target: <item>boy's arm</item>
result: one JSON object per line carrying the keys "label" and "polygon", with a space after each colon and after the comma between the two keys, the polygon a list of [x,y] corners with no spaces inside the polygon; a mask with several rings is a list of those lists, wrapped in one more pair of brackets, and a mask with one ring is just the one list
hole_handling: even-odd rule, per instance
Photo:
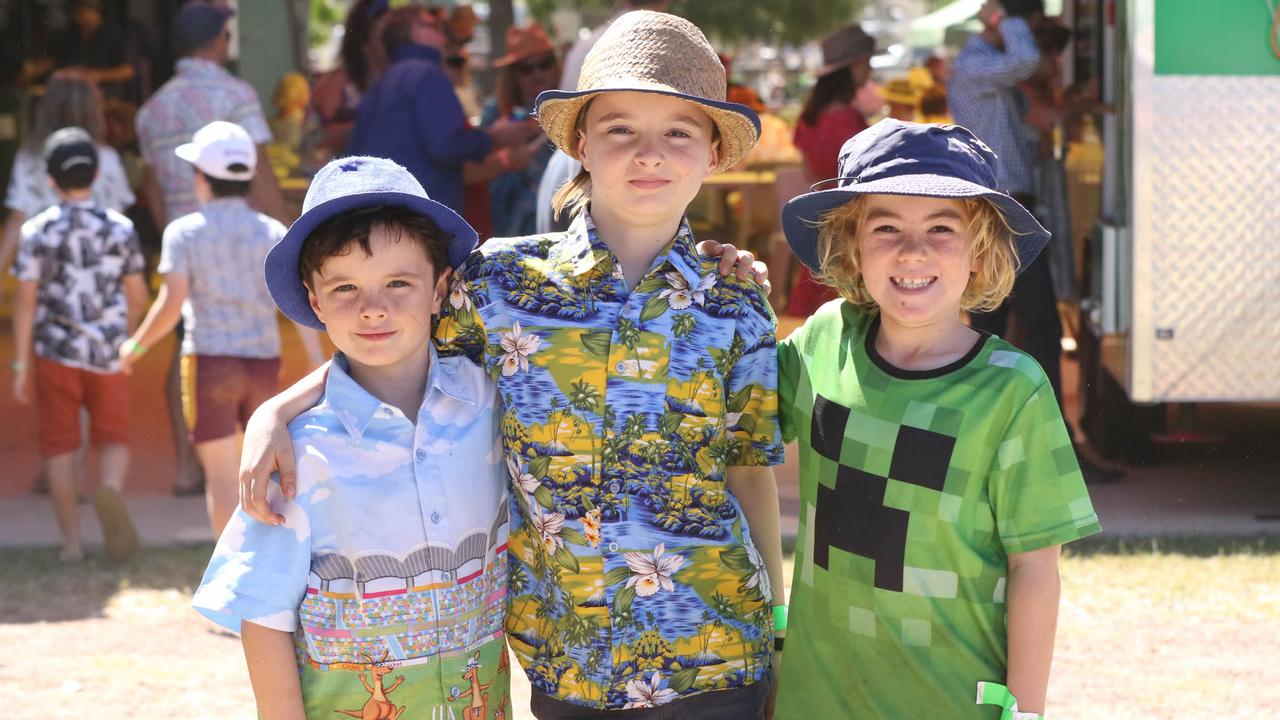
{"label": "boy's arm", "polygon": [[1060,593],[1058,562],[1061,546],[1053,545],[1042,549],[1010,555],[1008,560],[1007,623],[1009,659],[1007,685],[1017,700],[1019,711],[1043,714],[1044,710],[1056,631]]}
{"label": "boy's arm", "polygon": [[1014,87],[1032,75],[1039,66],[1040,54],[1033,34],[1024,18],[1006,18],[997,26],[1004,42],[1004,51],[996,56],[981,56],[962,54],[956,58],[955,69],[961,73],[994,87]]}
{"label": "boy's arm", "polygon": [[278,471],[282,491],[286,497],[293,498],[296,494],[296,478],[292,443],[287,426],[290,421],[318,403],[323,394],[329,363],[325,362],[284,391],[263,403],[252,414],[246,426],[239,475],[240,504],[247,514],[260,522],[273,525],[284,525],[285,518],[272,510],[267,500],[267,492],[271,482],[271,474]]}
{"label": "boy's arm", "polygon": [[[727,485],[738,501],[749,526],[752,542],[764,561],[771,593],[770,606],[786,605],[780,530],[780,515],[777,485],[772,467],[741,466],[728,468],[726,475]],[[774,653],[774,686],[767,701],[766,718],[772,718],[780,667],[780,653]],[[776,633],[778,637],[785,637],[785,631]]]}
{"label": "boy's arm", "polygon": [[305,712],[291,633],[268,628],[249,622],[242,622],[241,638],[252,687],[260,716],[264,720],[305,720]]}
{"label": "boy's arm", "polygon": [[15,350],[13,367],[14,373],[14,398],[22,405],[30,404],[29,381],[31,374],[31,363],[33,359],[33,329],[38,289],[38,282],[33,280],[19,282],[16,294],[13,315]]}
{"label": "boy's arm", "polygon": [[[133,342],[122,344],[118,353],[122,372],[131,373],[133,363],[148,349],[174,329],[181,316],[181,309],[189,291],[189,277],[176,273],[170,273],[165,275],[157,297],[140,325],[133,332],[130,338]],[[130,310],[130,327],[134,327],[137,310],[145,306],[146,290],[141,274],[126,275],[123,279]]]}
{"label": "boy's arm", "polygon": [[148,293],[145,279],[141,273],[128,273],[121,278],[122,287],[126,302],[127,310],[127,325],[131,330],[135,330],[147,307]]}

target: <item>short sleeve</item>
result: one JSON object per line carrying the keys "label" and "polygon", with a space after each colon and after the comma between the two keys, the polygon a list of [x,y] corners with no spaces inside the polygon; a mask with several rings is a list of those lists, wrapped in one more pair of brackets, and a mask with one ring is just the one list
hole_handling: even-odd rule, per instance
{"label": "short sleeve", "polygon": [[441,314],[434,327],[434,342],[441,357],[464,356],[480,367],[484,367],[485,347],[487,335],[477,301],[481,287],[480,267],[484,257],[476,249],[455,275],[449,295],[441,308]]}
{"label": "short sleeve", "polygon": [[120,221],[113,230],[114,235],[113,252],[122,259],[121,270],[122,275],[142,273],[145,269],[145,257],[141,249],[140,242],[133,224],[121,215],[115,215]]}
{"label": "short sleeve", "polygon": [[39,281],[41,274],[41,265],[35,228],[29,221],[21,229],[19,243],[12,266],[12,273],[19,282],[34,282]]}
{"label": "short sleeve", "polygon": [[989,479],[989,494],[1001,541],[1007,554],[1022,553],[1069,542],[1099,532],[1101,528],[1087,491],[1070,438],[1051,387],[1046,383],[1040,385],[1013,416],[997,447]]}
{"label": "short sleeve", "polygon": [[776,323],[771,313],[760,318],[754,314],[741,321],[729,352],[734,353],[736,348],[741,354],[732,365],[726,378],[726,422],[735,450],[732,466],[770,466],[780,464],[785,460],[778,415],[778,364],[776,342]]}
{"label": "short sleeve", "polygon": [[100,164],[99,175],[94,184],[95,199],[104,207],[123,213],[136,202],[136,198],[130,186],[119,154],[112,148],[105,146],[99,146]]}
{"label": "short sleeve", "polygon": [[799,349],[803,326],[796,330],[786,339],[779,341],[777,349],[778,369],[778,411],[781,436],[784,442],[793,442],[798,436],[798,410],[795,406],[803,363]]}
{"label": "short sleeve", "polygon": [[156,270],[157,273],[164,275],[172,274],[184,276],[189,276],[190,270],[186,255],[185,239],[184,235],[176,222],[166,227],[162,239],[161,253]]}
{"label": "short sleeve", "polygon": [[25,151],[20,151],[15,157],[5,197],[5,204],[7,208],[23,213],[29,219],[57,201],[48,185],[47,176],[37,158]]}
{"label": "short sleeve", "polygon": [[232,110],[232,115],[228,120],[237,124],[244,128],[256,144],[266,144],[272,140],[272,134],[265,118],[257,96],[249,85],[244,84],[239,88],[241,97],[237,106]]}
{"label": "short sleeve", "polygon": [[239,632],[244,621],[283,632],[293,632],[298,627],[297,610],[305,595],[310,568],[311,546],[311,531],[306,502],[302,496],[292,501],[285,500],[274,483],[269,492],[268,501],[286,517],[286,523],[281,526],[267,525],[254,520],[239,507],[223,531],[193,599],[193,607],[208,619],[234,632]]}

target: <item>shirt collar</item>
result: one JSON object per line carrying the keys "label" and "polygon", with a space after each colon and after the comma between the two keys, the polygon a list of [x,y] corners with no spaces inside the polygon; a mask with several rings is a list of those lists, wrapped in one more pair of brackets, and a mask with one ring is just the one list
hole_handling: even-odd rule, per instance
{"label": "shirt collar", "polygon": [[442,52],[436,48],[411,42],[405,42],[398,46],[391,54],[392,64],[409,59],[425,60],[438,65],[442,60]]}
{"label": "shirt collar", "polygon": [[210,60],[196,57],[185,57],[178,60],[175,65],[176,72],[180,75],[197,76],[216,76],[229,74],[224,67]]}
{"label": "shirt collar", "polygon": [[[554,245],[548,259],[553,266],[569,263],[572,275],[580,275],[589,271],[601,260],[613,257],[612,253],[600,238],[588,211],[579,214],[560,241]],[[668,263],[685,278],[690,287],[697,287],[702,276],[700,272],[701,263],[687,219],[683,219],[673,240],[655,259],[656,264]]]}
{"label": "shirt collar", "polygon": [[[333,357],[326,379],[325,390],[325,401],[349,434],[357,441],[361,440],[369,425],[380,409],[393,407],[375,397],[356,382],[349,373],[350,367],[344,353],[336,352]],[[437,391],[453,399],[475,406],[480,400],[476,388],[463,377],[459,377],[457,362],[470,362],[463,358],[439,358],[435,349],[433,345],[429,348],[430,356],[430,368],[424,397],[419,409],[433,401],[433,394]]]}
{"label": "shirt collar", "polygon": [[206,211],[211,210],[215,211],[237,209],[248,207],[247,198],[233,196],[232,197],[214,198],[203,205]]}

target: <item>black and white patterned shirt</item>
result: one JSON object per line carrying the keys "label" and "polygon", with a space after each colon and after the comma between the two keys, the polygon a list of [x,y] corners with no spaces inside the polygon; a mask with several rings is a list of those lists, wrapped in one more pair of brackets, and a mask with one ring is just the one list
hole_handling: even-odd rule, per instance
{"label": "black and white patterned shirt", "polygon": [[124,275],[143,272],[145,262],[131,221],[119,213],[88,201],[58,203],[30,219],[21,227],[21,239],[12,272],[19,281],[38,282],[38,295],[33,334],[35,355],[62,364],[96,372],[111,373],[119,371],[117,349],[127,336],[127,308],[121,281]]}

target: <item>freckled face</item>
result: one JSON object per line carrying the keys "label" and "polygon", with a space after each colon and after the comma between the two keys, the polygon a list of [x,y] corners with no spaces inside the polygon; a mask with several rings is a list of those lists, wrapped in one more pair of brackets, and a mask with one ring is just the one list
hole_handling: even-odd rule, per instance
{"label": "freckled face", "polygon": [[968,284],[973,266],[971,257],[968,218],[963,204],[955,200],[909,196],[875,195],[868,198],[867,217],[855,238],[863,281],[881,311],[882,322],[912,328],[960,322],[961,299]]}
{"label": "freckled face", "polygon": [[714,171],[718,163],[719,148],[713,141],[714,125],[710,117],[692,102],[654,93],[610,92],[597,95],[588,108],[586,126],[578,141],[578,150],[584,166],[592,175],[592,206],[607,208],[611,214],[662,221],[674,215],[682,215],[701,187],[703,180]]}
{"label": "freckled face", "polygon": [[331,340],[352,362],[374,367],[390,367],[402,363],[427,363],[433,316],[446,293],[448,271],[438,278],[424,248],[400,230],[378,225],[372,229],[369,239],[371,254],[367,257],[357,244],[350,245],[346,254],[330,256],[313,276],[313,289],[308,289],[311,306],[326,327]]}

